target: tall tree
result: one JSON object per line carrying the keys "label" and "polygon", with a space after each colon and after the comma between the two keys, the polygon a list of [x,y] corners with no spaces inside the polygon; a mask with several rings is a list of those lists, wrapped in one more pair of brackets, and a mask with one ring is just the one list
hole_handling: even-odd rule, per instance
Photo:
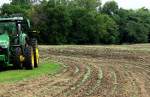
{"label": "tall tree", "polygon": [[76,5],[80,7],[92,10],[94,9],[95,10],[99,7],[101,6],[101,1],[99,0],[74,0]]}
{"label": "tall tree", "polygon": [[32,16],[32,20],[35,27],[41,32],[40,34],[40,38],[41,42],[45,42],[45,41],[50,44],[60,44],[67,43],[67,39],[69,31],[70,25],[71,27],[72,22],[70,18],[68,9],[64,6],[57,4],[59,5],[54,5],[56,4],[52,2],[52,1],[46,1],[42,2],[42,4],[36,7],[35,11],[33,11]]}
{"label": "tall tree", "polygon": [[2,15],[6,14],[4,15],[9,15],[19,13],[20,15],[20,13],[27,16],[28,12],[29,11],[31,7],[31,3],[30,0],[11,0],[13,1],[9,4],[4,4],[1,9],[1,13]]}
{"label": "tall tree", "polygon": [[70,12],[72,20],[72,24],[71,31],[69,34],[69,37],[68,38],[70,43],[81,44],[94,44],[99,43],[98,29],[96,28],[97,24],[96,22],[95,13],[91,12],[88,12],[86,9],[82,8],[76,8]]}
{"label": "tall tree", "polygon": [[31,0],[12,0],[12,4],[16,5],[19,4],[30,4],[31,2]]}
{"label": "tall tree", "polygon": [[103,5],[102,12],[108,14],[109,15],[113,15],[118,12],[119,7],[118,6],[117,2],[113,1],[109,1],[107,2]]}
{"label": "tall tree", "polygon": [[99,34],[100,43],[109,44],[113,44],[114,42],[114,44],[119,42],[119,39],[118,26],[114,20],[109,16],[108,15],[98,14],[96,17],[96,19],[99,31],[98,36]]}

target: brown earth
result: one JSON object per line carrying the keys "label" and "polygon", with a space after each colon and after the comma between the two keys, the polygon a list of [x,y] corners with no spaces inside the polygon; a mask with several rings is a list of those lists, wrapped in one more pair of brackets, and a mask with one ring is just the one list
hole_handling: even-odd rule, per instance
{"label": "brown earth", "polygon": [[137,45],[111,46],[40,46],[41,58],[41,62],[45,60],[53,60],[60,63],[64,67],[60,72],[53,76],[47,75],[33,79],[24,81],[18,82],[14,84],[0,84],[0,97],[150,97],[150,45],[146,44],[145,45],[139,44],[141,45]]}

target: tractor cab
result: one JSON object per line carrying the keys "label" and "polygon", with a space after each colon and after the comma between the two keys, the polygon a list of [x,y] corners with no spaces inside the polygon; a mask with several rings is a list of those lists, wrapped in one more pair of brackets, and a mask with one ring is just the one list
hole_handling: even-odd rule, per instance
{"label": "tractor cab", "polygon": [[10,39],[10,45],[19,45],[21,40],[19,39],[20,35],[24,34],[22,33],[25,32],[23,33],[28,33],[28,32],[30,28],[30,24],[28,23],[24,23],[26,22],[28,22],[24,20],[23,17],[14,17],[12,18],[1,18],[0,21],[0,35],[4,34],[8,34]]}
{"label": "tractor cab", "polygon": [[15,22],[8,22],[2,21],[4,22],[0,22],[0,26],[1,30],[0,28],[0,34],[2,34],[7,33],[11,35],[16,34],[18,33],[16,33],[17,31]]}

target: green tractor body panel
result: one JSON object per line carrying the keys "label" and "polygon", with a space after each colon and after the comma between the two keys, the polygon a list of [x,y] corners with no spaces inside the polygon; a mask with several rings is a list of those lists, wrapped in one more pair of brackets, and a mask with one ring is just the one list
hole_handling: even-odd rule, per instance
{"label": "green tractor body panel", "polygon": [[0,60],[1,62],[5,62],[5,55],[0,55]]}
{"label": "green tractor body panel", "polygon": [[[9,50],[9,37],[7,33],[3,33],[5,34],[0,34],[0,62],[5,64],[9,64],[8,52]],[[1,65],[1,64],[0,63],[0,65]]]}
{"label": "green tractor body panel", "polygon": [[6,34],[2,34],[2,36],[0,33],[0,47],[4,48],[8,48],[9,46],[9,38],[8,34],[4,33]]}

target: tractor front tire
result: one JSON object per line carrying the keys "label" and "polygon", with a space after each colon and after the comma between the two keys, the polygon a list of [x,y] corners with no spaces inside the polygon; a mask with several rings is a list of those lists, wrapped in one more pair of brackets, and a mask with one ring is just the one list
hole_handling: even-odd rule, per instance
{"label": "tractor front tire", "polygon": [[26,69],[32,70],[34,67],[34,55],[32,46],[29,46],[25,48],[24,52],[25,60],[24,65]]}

